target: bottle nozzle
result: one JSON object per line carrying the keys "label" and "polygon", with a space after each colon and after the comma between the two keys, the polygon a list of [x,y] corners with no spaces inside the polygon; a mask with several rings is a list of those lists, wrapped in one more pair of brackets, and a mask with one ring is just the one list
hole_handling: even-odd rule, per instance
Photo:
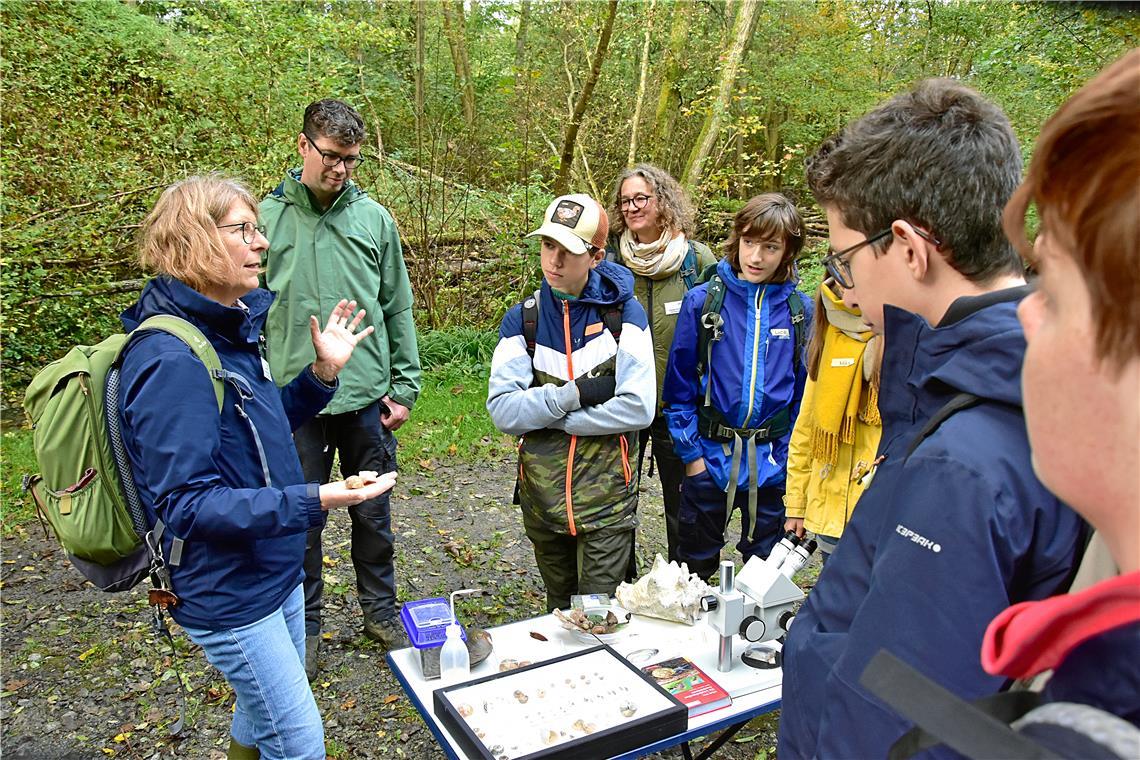
{"label": "bottle nozzle", "polygon": [[455,600],[456,596],[470,595],[482,592],[482,589],[461,589],[451,592],[450,600],[451,624],[458,625],[458,621],[455,611]]}

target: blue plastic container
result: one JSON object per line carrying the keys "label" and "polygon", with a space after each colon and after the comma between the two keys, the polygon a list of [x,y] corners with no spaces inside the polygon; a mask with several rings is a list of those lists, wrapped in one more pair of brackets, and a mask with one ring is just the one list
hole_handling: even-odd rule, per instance
{"label": "blue plastic container", "polygon": [[[404,603],[399,614],[413,648],[424,649],[442,646],[446,636],[446,627],[452,620],[452,614],[447,598],[438,597],[408,602]],[[466,632],[461,625],[461,640],[466,641]]]}

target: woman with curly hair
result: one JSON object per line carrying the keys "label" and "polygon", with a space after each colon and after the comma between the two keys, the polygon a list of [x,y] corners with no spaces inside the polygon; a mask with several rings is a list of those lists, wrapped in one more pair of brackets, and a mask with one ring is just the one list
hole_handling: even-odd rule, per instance
{"label": "woman with curly hair", "polygon": [[677,317],[685,293],[696,285],[698,276],[706,267],[717,262],[707,245],[690,239],[693,229],[693,205],[678,182],[663,169],[649,164],[639,164],[623,171],[616,182],[610,211],[611,231],[606,257],[627,266],[634,273],[634,295],[647,312],[654,349],[657,384],[657,411],[651,426],[640,432],[640,450],[644,453],[647,440],[652,439],[652,451],[662,486],[666,522],[668,559],[678,561],[678,518],[683,465],[675,453],[662,410],[661,390]]}

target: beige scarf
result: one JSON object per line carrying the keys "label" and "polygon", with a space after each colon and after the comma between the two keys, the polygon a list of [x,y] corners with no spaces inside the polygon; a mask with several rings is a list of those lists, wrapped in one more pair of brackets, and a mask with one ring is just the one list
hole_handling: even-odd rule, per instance
{"label": "beige scarf", "polygon": [[678,234],[674,237],[670,237],[670,232],[666,230],[658,240],[646,243],[640,243],[635,240],[630,230],[626,229],[620,237],[619,248],[623,263],[635,274],[654,280],[664,279],[676,273],[680,268],[688,249],[688,242],[684,234]]}

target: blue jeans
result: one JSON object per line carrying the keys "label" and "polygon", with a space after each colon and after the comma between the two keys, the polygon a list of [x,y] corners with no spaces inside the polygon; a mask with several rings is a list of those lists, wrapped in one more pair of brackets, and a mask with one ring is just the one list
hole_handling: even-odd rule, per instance
{"label": "blue jeans", "polygon": [[231,736],[240,744],[258,748],[264,760],[322,760],[326,757],[322,721],[304,670],[304,598],[302,585],[298,585],[279,609],[259,621],[233,629],[214,631],[185,628],[187,635],[202,648],[209,662],[221,672],[235,692],[236,702],[231,727]]}
{"label": "blue jeans", "polygon": [[[296,430],[294,439],[306,481],[328,483],[335,455],[339,452],[341,473],[346,477],[364,470],[386,473],[397,469],[397,440],[380,422],[382,402],[377,401],[359,410],[342,414],[316,416]],[[347,509],[351,522],[351,556],[357,579],[359,601],[365,618],[375,622],[396,617],[396,581],[394,563],[394,537],[391,527],[390,492]],[[320,633],[323,602],[323,568],[322,527],[309,530],[304,563],[305,576],[305,627],[309,636]]]}

